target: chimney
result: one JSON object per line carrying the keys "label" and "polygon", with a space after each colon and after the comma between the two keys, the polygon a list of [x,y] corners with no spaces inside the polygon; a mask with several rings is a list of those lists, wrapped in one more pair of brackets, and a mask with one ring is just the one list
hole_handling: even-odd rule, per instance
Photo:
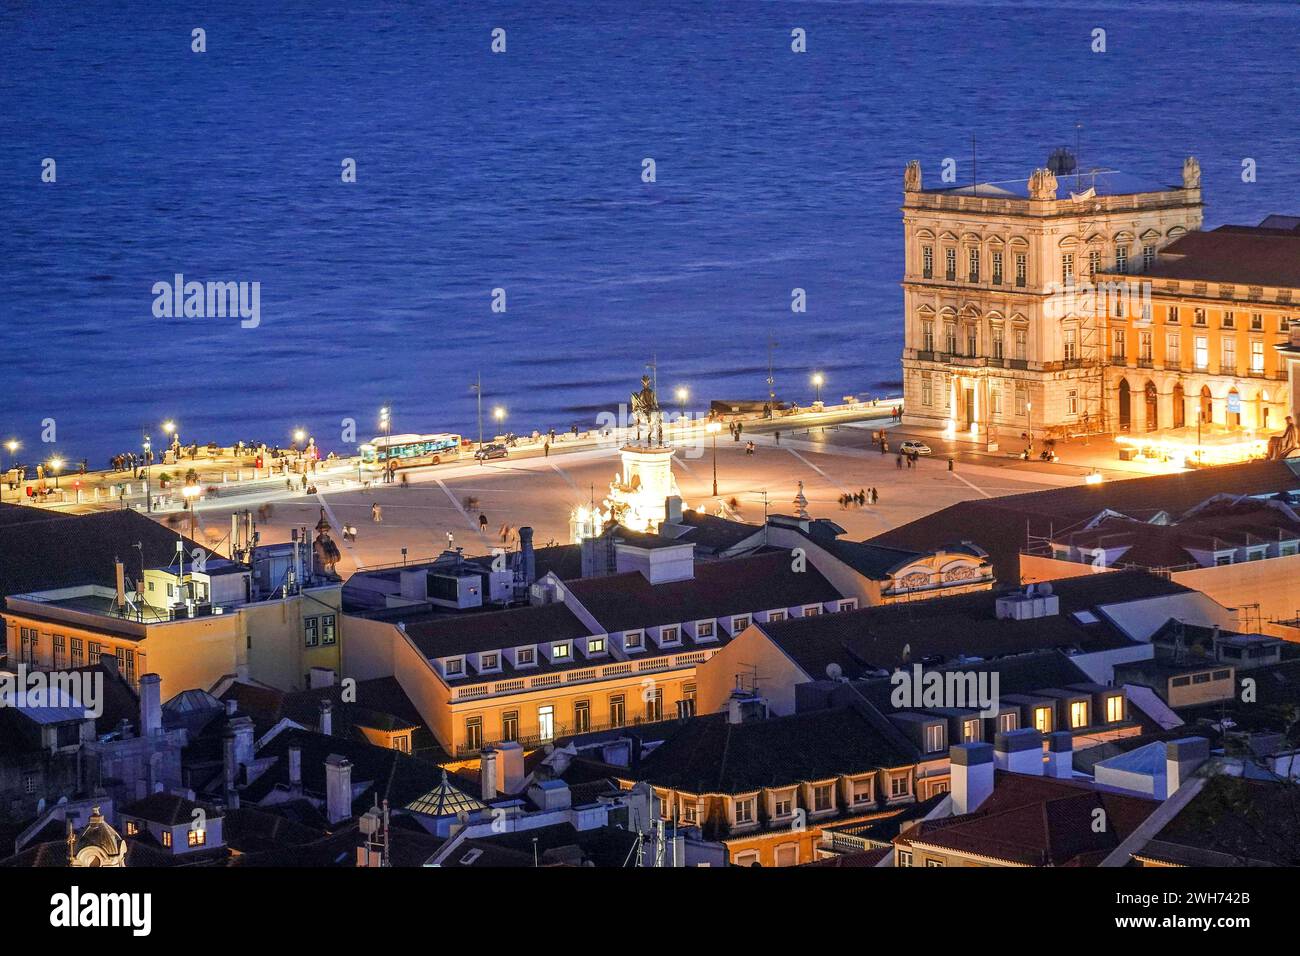
{"label": "chimney", "polygon": [[302,756],[301,746],[291,746],[288,751],[288,764],[289,780],[292,791],[296,794],[300,794],[302,786],[301,764]]}
{"label": "chimney", "polygon": [[503,794],[513,796],[522,790],[525,777],[524,760],[524,750],[518,742],[511,741],[497,744],[497,756],[499,789]]}
{"label": "chimney", "polygon": [[162,724],[160,678],[155,672],[140,676],[140,716],[141,736],[147,738],[162,734]]}
{"label": "chimney", "polygon": [[228,725],[235,738],[235,757],[239,765],[247,765],[252,763],[254,755],[254,724],[251,718],[247,716],[239,716],[230,721]]}
{"label": "chimney", "polygon": [[1068,731],[1058,731],[1051,733],[1048,737],[1049,744],[1047,757],[1046,772],[1047,776],[1059,779],[1073,779],[1073,734]]}
{"label": "chimney", "polygon": [[351,777],[352,765],[345,757],[332,753],[325,761],[326,785],[326,803],[327,819],[330,825],[335,825],[349,819],[352,814],[352,794]]}
{"label": "chimney", "polygon": [[995,735],[994,750],[994,758],[997,769],[1028,775],[1043,776],[1043,764],[1042,735],[1034,728],[1023,728],[1014,731],[1000,732]]}
{"label": "chimney", "polygon": [[1166,747],[1166,794],[1171,797],[1190,779],[1197,768],[1209,758],[1209,742],[1206,738],[1196,737],[1189,737],[1167,742]]}
{"label": "chimney", "polygon": [[319,732],[324,735],[332,735],[332,704],[327,698],[320,702]]}
{"label": "chimney", "polygon": [[497,798],[498,794],[497,783],[497,754],[492,748],[486,748],[481,751],[480,756],[481,798],[484,803],[489,803]]}
{"label": "chimney", "polygon": [[119,559],[115,558],[114,562],[115,568],[116,607],[120,609],[126,604],[125,589],[124,563]]}
{"label": "chimney", "polygon": [[226,806],[231,809],[237,809],[239,805],[239,798],[236,786],[238,767],[238,761],[236,755],[236,734],[233,727],[227,727],[223,736],[224,797]]}
{"label": "chimney", "polygon": [[228,717],[236,714],[238,710],[238,701],[236,697],[231,697],[225,700],[225,712]]}
{"label": "chimney", "polygon": [[535,554],[533,542],[533,529],[527,526],[519,528],[519,535],[524,581],[525,586],[530,586],[536,581],[536,571]]}
{"label": "chimney", "polygon": [[973,812],[991,795],[994,785],[994,748],[987,743],[969,743],[951,746],[950,753],[951,794],[954,814],[959,815]]}
{"label": "chimney", "polygon": [[319,666],[312,666],[309,672],[309,689],[315,690],[316,689],[332,687],[336,684],[336,672],[331,668]]}
{"label": "chimney", "polygon": [[680,523],[683,515],[683,502],[680,496],[674,495],[665,498],[665,510],[666,514],[665,521],[669,523]]}

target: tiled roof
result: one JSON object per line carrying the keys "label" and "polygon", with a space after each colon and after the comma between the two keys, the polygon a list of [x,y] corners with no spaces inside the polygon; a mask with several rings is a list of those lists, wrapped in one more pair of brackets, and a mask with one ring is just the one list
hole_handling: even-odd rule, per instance
{"label": "tiled roof", "polygon": [[[1294,783],[1251,780],[1219,773],[1208,779],[1202,789],[1156,836],[1156,840],[1175,847],[1223,855],[1226,859],[1200,865],[1243,865],[1248,862],[1294,867],[1300,865],[1300,796]],[[1137,854],[1166,858],[1178,863],[1171,852],[1149,847]]]}
{"label": "tiled roof", "polygon": [[[1157,809],[1160,802],[1098,788],[1082,782],[996,771],[994,791],[974,813],[923,822],[896,839],[897,844],[922,844],[1026,866],[1064,866],[1097,865]],[[1096,809],[1104,810],[1107,826],[1099,832],[1094,829]]]}
{"label": "tiled roof", "polygon": [[869,772],[878,768],[910,766],[917,759],[852,708],[837,708],[731,724],[724,713],[699,717],[683,722],[678,732],[654,749],[637,770],[623,772],[658,786],[699,794],[714,793],[738,794],[764,788],[827,779],[838,775]]}
{"label": "tiled roof", "polygon": [[1162,510],[1178,514],[1220,493],[1243,495],[1265,495],[1300,487],[1300,479],[1288,462],[1260,461],[1198,469],[1184,473],[1117,480],[958,503],[872,538],[869,543],[919,551],[932,551],[955,542],[970,541],[988,551],[998,580],[1008,583],[1019,582],[1019,553],[1029,544],[1029,536],[1040,537],[1059,535],[1109,509],[1128,515],[1150,514]]}
{"label": "tiled roof", "polygon": [[608,633],[633,628],[724,617],[754,611],[830,602],[842,597],[811,565],[801,572],[793,570],[789,552],[775,552],[718,561],[696,563],[693,579],[653,585],[638,571],[566,582],[566,586]]}
{"label": "tiled roof", "polygon": [[201,811],[205,817],[212,819],[222,816],[222,811],[219,807],[190,800],[176,794],[164,792],[158,792],[120,808],[119,815],[129,817],[137,817],[147,821],[170,827],[190,823],[193,819],[195,810]]}
{"label": "tiled roof", "polygon": [[575,639],[590,634],[589,630],[562,602],[514,609],[458,615],[438,615],[421,620],[405,621],[406,633],[426,657],[435,658],[530,645],[553,640]]}
{"label": "tiled roof", "polygon": [[1122,632],[1104,620],[1086,624],[1073,617],[1074,611],[1149,597],[1188,593],[1190,589],[1142,571],[1117,571],[1102,575],[1091,575],[1052,582],[1060,604],[1060,614],[1028,620],[997,619],[996,602],[999,592],[982,591],[929,600],[874,606],[846,612],[758,625],[811,679],[823,679],[828,664],[838,664],[844,677],[855,678],[878,669],[890,670],[903,663],[905,649],[914,663],[924,659],[951,660],[961,655],[987,658],[1055,648],[1077,648],[1088,651],[1123,647],[1132,643]]}
{"label": "tiled roof", "polygon": [[1169,279],[1300,289],[1300,234],[1296,230],[1234,225],[1225,225],[1210,231],[1188,232],[1161,250],[1155,263],[1141,272],[1142,278]]}

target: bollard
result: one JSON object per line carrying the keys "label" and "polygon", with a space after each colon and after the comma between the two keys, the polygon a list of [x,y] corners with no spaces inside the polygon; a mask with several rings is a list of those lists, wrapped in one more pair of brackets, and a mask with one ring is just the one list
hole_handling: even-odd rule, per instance
{"label": "bollard", "polygon": [[954,464],[954,459],[949,457],[948,462],[948,471],[955,471]]}

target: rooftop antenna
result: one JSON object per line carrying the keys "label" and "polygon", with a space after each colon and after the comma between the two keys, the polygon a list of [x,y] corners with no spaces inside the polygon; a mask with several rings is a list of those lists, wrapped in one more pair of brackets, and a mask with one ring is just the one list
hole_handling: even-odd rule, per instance
{"label": "rooftop antenna", "polygon": [[973,195],[978,196],[978,183],[976,157],[976,137],[972,134],[971,141],[972,173],[972,179]]}

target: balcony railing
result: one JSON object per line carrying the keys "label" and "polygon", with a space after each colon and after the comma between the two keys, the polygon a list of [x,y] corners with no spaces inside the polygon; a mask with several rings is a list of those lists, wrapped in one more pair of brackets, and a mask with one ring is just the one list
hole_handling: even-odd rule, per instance
{"label": "balcony railing", "polygon": [[[557,723],[553,734],[546,736],[539,734],[517,736],[508,741],[504,739],[491,740],[477,746],[462,743],[456,747],[456,757],[466,757],[476,755],[485,747],[494,747],[504,742],[517,742],[526,749],[535,749],[555,740],[576,735],[616,730],[634,731],[639,728],[647,726],[656,726],[681,720],[677,715],[663,716],[656,720],[640,717],[620,722],[597,724],[587,722]],[[691,709],[687,716],[693,716],[693,700]]]}

